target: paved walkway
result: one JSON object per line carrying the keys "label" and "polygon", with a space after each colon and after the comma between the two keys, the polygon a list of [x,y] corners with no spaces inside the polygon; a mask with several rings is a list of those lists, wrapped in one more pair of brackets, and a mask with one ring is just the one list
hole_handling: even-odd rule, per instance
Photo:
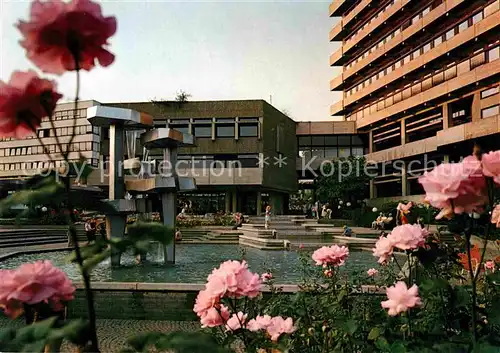
{"label": "paved walkway", "polygon": [[[102,353],[113,353],[118,352],[123,349],[128,338],[137,334],[151,331],[158,332],[187,331],[197,331],[200,327],[199,322],[179,321],[174,322],[170,321],[136,320],[123,320],[97,319],[98,336]],[[23,322],[19,320],[12,321],[0,316],[0,328],[8,326],[23,327]],[[62,352],[72,353],[76,351],[75,347],[69,344],[63,344]]]}
{"label": "paved walkway", "polygon": [[42,245],[24,246],[16,247],[12,247],[0,248],[0,256],[5,255],[12,253],[21,251],[34,250],[48,250],[55,249],[68,246],[67,245],[67,242],[62,243],[48,244]]}

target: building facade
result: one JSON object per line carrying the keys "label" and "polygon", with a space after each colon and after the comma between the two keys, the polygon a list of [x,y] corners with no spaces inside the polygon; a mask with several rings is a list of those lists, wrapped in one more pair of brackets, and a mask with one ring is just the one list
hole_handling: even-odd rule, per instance
{"label": "building facade", "polygon": [[330,66],[342,66],[342,73],[330,81],[331,91],[342,91],[342,99],[331,106],[331,115],[343,115],[347,121],[356,123],[357,133],[368,134],[368,148],[367,159],[379,163],[379,173],[370,186],[370,198],[405,197],[424,193],[417,179],[426,170],[439,163],[458,160],[462,157],[471,154],[473,144],[478,143],[485,149],[500,149],[499,85],[500,67],[499,0],[396,0],[376,1],[362,0],[352,1],[338,0],[330,5],[330,17],[341,17],[339,22],[330,30],[330,41],[341,41],[341,47],[330,56]]}
{"label": "building facade", "polygon": [[[61,153],[57,150],[56,139],[48,119],[44,118],[36,134],[23,139],[5,138],[0,139],[0,194],[3,198],[8,192],[22,186],[24,180],[28,177],[46,170],[63,167],[63,159]],[[99,128],[91,126],[86,117],[87,108],[99,103],[92,101],[84,101],[79,104],[75,126],[75,136],[72,149],[69,154],[69,159],[76,162],[83,157],[94,167],[98,167],[100,155],[100,133]],[[73,117],[75,113],[73,103],[58,104],[54,113],[54,121],[58,137],[62,143],[67,143],[73,130]],[[50,160],[47,156],[46,150],[50,155]]]}
{"label": "building facade", "polygon": [[[249,214],[261,214],[266,205],[270,205],[277,214],[285,213],[288,208],[288,197],[297,190],[297,183],[295,171],[296,153],[295,122],[268,103],[262,100],[240,100],[240,101],[160,102],[110,103],[106,105],[131,109],[147,113],[154,117],[154,127],[169,127],[196,136],[196,147],[182,148],[178,151],[179,166],[178,173],[195,177],[198,189],[195,193],[181,195],[180,199],[189,204],[195,213],[242,212]],[[102,154],[106,159],[109,140],[103,139]],[[159,158],[161,151],[150,151],[149,159]],[[142,157],[142,149],[139,143],[136,155]]]}

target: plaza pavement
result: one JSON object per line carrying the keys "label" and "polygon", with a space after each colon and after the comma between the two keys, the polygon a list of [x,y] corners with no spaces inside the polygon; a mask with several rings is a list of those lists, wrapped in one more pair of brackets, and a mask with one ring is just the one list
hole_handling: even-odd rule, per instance
{"label": "plaza pavement", "polygon": [[[176,331],[195,331],[201,328],[199,322],[181,321],[166,321],[144,320],[127,320],[105,319],[97,319],[97,330],[101,353],[112,353],[119,352],[123,349],[128,338],[141,333],[148,332],[162,332],[166,333]],[[4,317],[0,317],[0,329],[8,326],[17,327],[22,327],[24,324],[20,319],[13,321]],[[62,347],[61,352],[66,353],[70,353],[77,352],[76,347],[65,342]]]}

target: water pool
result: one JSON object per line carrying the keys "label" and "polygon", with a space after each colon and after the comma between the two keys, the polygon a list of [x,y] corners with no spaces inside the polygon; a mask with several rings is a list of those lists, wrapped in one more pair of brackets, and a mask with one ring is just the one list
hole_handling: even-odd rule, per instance
{"label": "water pool", "polygon": [[[234,245],[194,244],[182,244],[176,246],[176,265],[164,265],[152,262],[136,265],[132,256],[128,254],[122,254],[122,267],[111,269],[109,261],[102,263],[92,271],[92,281],[113,282],[181,283],[204,283],[208,274],[223,261],[231,259],[238,260],[245,258],[253,272],[261,273],[271,270],[277,283],[296,283],[300,276],[300,264],[299,253],[292,251],[266,251]],[[68,263],[67,258],[70,252],[64,251],[19,255],[0,262],[0,269],[10,269],[18,267],[22,263],[45,259],[51,260],[53,264],[65,271],[72,280],[80,281],[80,277],[75,264]],[[352,252],[345,266],[345,270],[351,273],[364,271],[377,265],[377,259],[373,257],[371,252],[358,251]],[[154,253],[150,259],[154,260]]]}

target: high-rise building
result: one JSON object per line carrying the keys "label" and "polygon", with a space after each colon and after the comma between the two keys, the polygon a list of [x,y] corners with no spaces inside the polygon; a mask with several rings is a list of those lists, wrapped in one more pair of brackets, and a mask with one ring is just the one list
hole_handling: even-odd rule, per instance
{"label": "high-rise building", "polygon": [[369,138],[367,159],[379,163],[379,174],[370,184],[370,197],[390,197],[423,194],[418,178],[431,164],[457,160],[471,153],[473,144],[478,143],[485,149],[500,149],[499,87],[500,65],[500,0],[392,0],[380,1],[371,0],[335,1],[330,5],[330,17],[342,17],[330,32],[330,41],[341,41],[341,45],[330,57],[330,66],[342,66],[342,73],[330,81],[331,91],[342,91],[342,99],[331,106],[331,115],[344,115],[346,120],[355,122],[358,133],[368,133]]}

